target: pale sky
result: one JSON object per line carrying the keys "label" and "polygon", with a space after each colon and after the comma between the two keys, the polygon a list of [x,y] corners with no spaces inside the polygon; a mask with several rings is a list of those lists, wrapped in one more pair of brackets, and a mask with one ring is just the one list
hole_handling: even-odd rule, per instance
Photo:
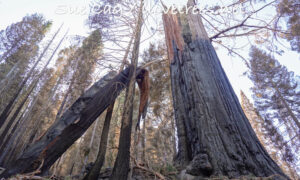
{"label": "pale sky", "polygon": [[[90,30],[85,24],[89,11],[89,0],[21,0],[0,0],[0,31],[11,24],[20,21],[26,15],[34,13],[40,13],[44,15],[46,19],[53,21],[52,33],[64,22],[64,32],[68,28],[70,28],[70,35],[86,35]],[[241,59],[237,58],[233,58],[228,55],[226,51],[218,49],[217,52],[224,69],[238,97],[242,89],[250,99],[252,93],[248,90],[252,85],[251,81],[246,77],[242,75],[246,70],[246,68]],[[300,58],[298,53],[285,51],[287,52],[282,56],[277,57],[278,60],[290,70],[295,72],[295,74],[300,75]],[[183,0],[173,0],[172,3],[178,4],[182,4]],[[246,47],[245,54],[247,55],[249,50]],[[167,0],[164,1],[168,4]]]}

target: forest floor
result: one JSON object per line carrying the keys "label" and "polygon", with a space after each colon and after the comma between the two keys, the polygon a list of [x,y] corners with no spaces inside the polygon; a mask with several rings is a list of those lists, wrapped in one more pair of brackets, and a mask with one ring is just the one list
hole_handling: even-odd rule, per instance
{"label": "forest floor", "polygon": [[[229,180],[229,178],[227,177],[213,177],[209,178],[197,177],[186,174],[185,175],[184,171],[180,172],[182,173],[172,172],[162,174],[146,168],[145,168],[141,166],[139,167],[134,167],[133,169],[132,176],[131,180]],[[64,176],[56,177],[58,176],[47,177],[43,177],[34,175],[30,175],[26,174],[28,175],[18,175],[7,180],[79,180],[83,178],[83,177],[78,175],[76,176],[68,176],[62,177]],[[235,178],[231,180],[285,180],[287,179],[279,175],[273,175],[269,177],[258,177],[244,176],[239,178]],[[100,176],[98,180],[109,180],[110,175],[112,171],[112,168],[108,168],[106,169],[100,173]]]}

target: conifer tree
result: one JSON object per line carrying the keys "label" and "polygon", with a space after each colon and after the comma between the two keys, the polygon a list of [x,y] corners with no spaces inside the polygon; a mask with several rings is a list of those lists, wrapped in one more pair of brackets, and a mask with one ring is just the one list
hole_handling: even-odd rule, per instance
{"label": "conifer tree", "polygon": [[241,104],[244,112],[252,126],[255,131],[256,134],[263,146],[266,148],[267,144],[267,139],[266,141],[265,133],[263,130],[264,120],[254,106],[247,97],[244,93],[245,92],[241,91]]}
{"label": "conifer tree", "polygon": [[48,31],[51,26],[51,22],[44,19],[42,15],[36,14],[24,17],[22,21],[16,23],[9,26],[4,30],[0,31],[0,89],[1,97],[0,108],[1,112],[13,96],[23,78],[28,71],[28,69],[38,53],[39,49],[38,45]]}
{"label": "conifer tree", "polygon": [[290,43],[291,47],[291,49],[295,51],[300,52],[300,10],[299,1],[297,0],[280,0],[282,1],[278,1],[277,8],[278,18],[279,18],[283,17],[287,19],[287,23],[286,21],[287,27],[287,34],[284,34],[283,38],[287,39]]}
{"label": "conifer tree", "polygon": [[52,23],[50,21],[46,21],[42,15],[38,14],[32,14],[34,15],[29,15],[24,17],[21,21],[16,23],[9,26],[4,30],[0,31],[0,62],[6,61],[7,57],[14,53],[21,47],[25,45],[32,45],[33,42],[38,42],[42,39]]}
{"label": "conifer tree", "polygon": [[[0,111],[2,111],[0,121],[0,128],[3,125],[12,109],[12,106],[16,101],[26,83],[32,76],[35,69],[36,65],[41,59],[40,57],[32,68],[27,72],[26,70],[34,59],[38,52],[39,47],[38,46],[40,42],[43,38],[51,25],[49,21],[44,20],[43,16],[36,14],[23,18],[23,21],[16,25],[9,26],[10,31],[6,32],[2,31],[1,38],[5,47],[8,45],[11,39],[16,38],[14,43],[16,47],[12,46],[11,48],[4,52],[1,58],[4,59],[5,57],[5,62],[0,65],[2,65],[1,69],[4,70],[3,77],[0,84],[0,91],[2,96],[6,100],[0,104],[4,108],[0,107]],[[24,34],[21,33],[24,31],[29,31]],[[7,94],[3,93],[6,88]],[[18,35],[22,37],[14,37]],[[3,39],[4,35],[7,39]],[[15,36],[11,37],[13,33]],[[16,46],[20,44],[20,47]]]}
{"label": "conifer tree", "polygon": [[250,53],[250,79],[254,82],[254,86],[252,90],[254,94],[254,100],[259,112],[261,112],[263,116],[267,117],[269,119],[276,120],[286,125],[287,130],[292,139],[296,135],[297,135],[300,129],[300,121],[299,123],[300,113],[299,109],[300,107],[300,94],[296,80],[293,72],[290,72],[275,59],[271,56],[257,48],[253,47]]}
{"label": "conifer tree", "polygon": [[[293,156],[292,151],[289,146],[287,146],[285,141],[282,136],[277,129],[270,120],[266,120],[262,117],[254,106],[243,92],[242,90],[241,92],[241,104],[243,109],[257,136],[261,143],[268,152],[276,162],[276,163],[280,165],[283,171],[293,179],[297,179],[298,176],[295,169],[290,163],[285,161],[284,157]],[[272,132],[272,135],[270,135],[270,132]]]}
{"label": "conifer tree", "polygon": [[299,119],[300,117],[300,96],[299,87],[293,72],[290,72],[273,57],[265,52],[253,46],[250,53],[250,79],[254,82],[254,87],[252,88],[255,105],[265,120],[264,126],[266,135],[269,136],[271,143],[282,152],[281,157],[282,160],[290,164],[296,163],[298,160],[296,155],[299,150],[300,144],[299,145],[300,139],[299,135],[300,127]]}

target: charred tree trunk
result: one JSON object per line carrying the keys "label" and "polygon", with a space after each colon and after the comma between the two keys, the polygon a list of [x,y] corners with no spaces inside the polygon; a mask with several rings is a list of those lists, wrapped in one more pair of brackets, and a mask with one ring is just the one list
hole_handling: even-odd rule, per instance
{"label": "charred tree trunk", "polygon": [[105,159],[106,150],[108,138],[109,129],[113,111],[114,105],[114,103],[107,108],[107,110],[106,115],[102,131],[101,140],[100,139],[99,149],[96,160],[93,166],[86,176],[85,175],[84,180],[91,180],[98,179],[100,172],[101,169],[104,163]]}
{"label": "charred tree trunk", "polygon": [[[41,72],[38,76],[31,84],[29,88],[28,92],[25,92],[25,96],[21,102],[20,104],[16,104],[17,106],[17,107],[11,118],[9,119],[8,123],[5,128],[5,129],[0,137],[0,142],[4,142],[3,141],[8,131],[11,127],[11,126],[15,121],[26,102],[29,97],[32,93],[35,88],[38,84],[41,77],[44,76],[45,73],[47,69],[46,69],[49,63],[50,63],[56,52],[58,50],[66,36],[67,36],[68,31],[59,42],[59,43],[53,52],[51,56],[47,61],[47,62],[44,66]],[[57,32],[53,38],[48,45],[46,49],[49,47],[52,42],[59,31],[57,31]],[[42,54],[46,54],[46,50],[44,50]],[[20,93],[23,88],[24,87],[20,87]],[[41,59],[43,55],[41,55],[40,59]],[[2,154],[1,150],[0,153],[1,154]],[[28,80],[27,78],[26,82]],[[14,104],[13,101],[12,103]],[[21,97],[20,98],[21,100]]]}
{"label": "charred tree trunk", "polygon": [[[248,120],[244,114],[240,104],[221,65],[216,53],[209,39],[202,23],[200,13],[194,14],[191,12],[188,14],[164,14],[163,18],[170,65],[173,101],[178,134],[179,151],[176,160],[182,168],[186,168],[186,173],[196,176],[204,177],[217,176],[227,176],[230,178],[246,175],[253,175],[259,177],[265,177],[277,174],[286,177],[278,166],[270,157],[258,140]],[[188,7],[195,5],[193,1],[189,1]]]}
{"label": "charred tree trunk", "polygon": [[130,76],[131,78],[127,89],[126,90],[126,95],[122,117],[121,131],[120,134],[118,152],[110,180],[126,180],[130,169],[130,154],[131,136],[132,124],[133,106],[135,91],[135,78],[138,73],[136,68],[138,63],[139,51],[141,36],[141,30],[143,22],[143,12],[144,0],[140,0],[140,5],[138,14],[138,18],[135,29],[134,43],[133,46],[131,64],[133,67],[130,72]]}
{"label": "charred tree trunk", "polygon": [[[97,127],[98,127],[98,123],[100,120],[100,119],[99,117],[97,121],[96,119],[96,121],[93,128],[92,133],[89,144],[88,149],[89,149],[88,153],[85,153],[84,156],[83,164],[81,168],[81,173],[84,174],[84,172],[86,169],[86,167],[88,159],[89,156],[91,151],[89,150],[91,150],[94,143],[95,136]],[[111,104],[110,106],[107,108],[110,108]]]}
{"label": "charred tree trunk", "polygon": [[[115,99],[119,94],[128,84],[131,77],[129,72],[132,71],[133,67],[129,67],[116,76],[115,72],[110,73],[96,83],[80,97],[77,100],[61,117],[61,118],[52,125],[41,139],[33,143],[13,164],[4,171],[0,176],[5,178],[18,173],[29,172],[39,167],[39,165],[43,162],[41,170],[44,172],[49,169],[52,164],[80,137],[97,118]],[[136,73],[139,74],[140,70],[139,68]]]}
{"label": "charred tree trunk", "polygon": [[[85,175],[84,180],[89,180],[98,179],[101,169],[105,161],[105,157],[108,139],[110,124],[113,112],[115,102],[113,102],[107,109],[105,120],[102,130],[100,141],[99,148],[96,160],[93,166],[86,176]],[[119,72],[123,71],[125,65],[129,54],[132,43],[134,38],[134,33],[131,37],[125,53],[120,68]]]}

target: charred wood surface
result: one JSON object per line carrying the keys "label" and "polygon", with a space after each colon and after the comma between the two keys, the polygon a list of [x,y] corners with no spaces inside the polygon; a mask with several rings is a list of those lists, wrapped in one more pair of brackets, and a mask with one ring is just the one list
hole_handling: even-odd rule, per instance
{"label": "charred wood surface", "polygon": [[[25,151],[11,166],[6,168],[6,169],[0,176],[5,178],[18,173],[22,173],[34,171],[36,169],[42,164],[41,169],[42,173],[48,170],[55,161],[79,138],[84,134],[84,133],[97,118],[116,98],[123,89],[128,86],[129,80],[130,80],[129,73],[132,68],[131,66],[120,73],[112,72],[109,73],[97,82],[82,95],[76,101],[71,107],[67,109],[64,113],[46,132],[43,137],[28,147]],[[137,70],[137,76],[140,72],[139,68]]]}
{"label": "charred wood surface", "polygon": [[275,174],[279,174],[286,177],[278,166],[270,157],[257,138],[248,120],[244,114],[240,104],[221,65],[218,57],[211,43],[206,34],[202,24],[200,15],[183,15],[165,14],[163,17],[169,56],[173,99],[178,136],[178,152],[176,160],[177,164],[189,174],[202,177],[219,176],[226,176],[230,178],[239,177],[245,175],[253,175],[259,177],[267,177]]}

